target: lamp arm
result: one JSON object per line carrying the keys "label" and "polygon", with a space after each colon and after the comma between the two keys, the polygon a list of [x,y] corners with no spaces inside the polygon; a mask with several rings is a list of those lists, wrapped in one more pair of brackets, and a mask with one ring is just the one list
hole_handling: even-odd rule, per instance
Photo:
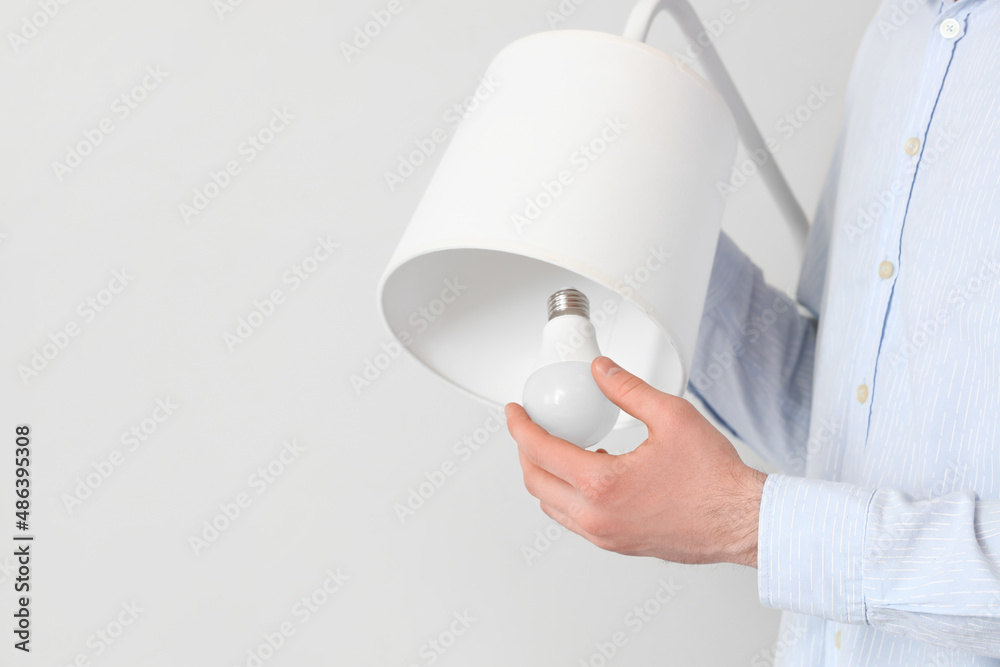
{"label": "lamp arm", "polygon": [[800,256],[804,254],[805,239],[809,229],[809,224],[806,216],[767,147],[765,142],[750,113],[718,55],[713,43],[703,44],[698,37],[708,34],[699,18],[687,0],[639,0],[630,14],[624,34],[627,38],[645,42],[653,19],[660,10],[668,11],[688,38],[704,48],[700,57],[707,78],[726,103],[734,118],[739,135],[748,151],[755,153],[763,149],[766,159],[759,166],[759,170],[771,194],[788,224]]}

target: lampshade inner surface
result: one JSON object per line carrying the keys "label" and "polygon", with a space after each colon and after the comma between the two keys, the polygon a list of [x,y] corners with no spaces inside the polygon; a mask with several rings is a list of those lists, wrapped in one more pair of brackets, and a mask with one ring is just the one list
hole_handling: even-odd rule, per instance
{"label": "lampshade inner surface", "polygon": [[[591,315],[601,352],[659,389],[677,395],[683,390],[683,371],[680,359],[663,330],[631,301],[614,290],[556,264],[505,251],[459,248],[434,251],[413,257],[393,270],[383,286],[382,301],[387,324],[410,353],[432,370],[461,389],[490,404],[502,405],[510,401],[520,402],[524,382],[535,366],[547,317],[546,305],[548,297],[559,289],[574,286],[589,297]],[[634,422],[625,414],[618,425]]]}

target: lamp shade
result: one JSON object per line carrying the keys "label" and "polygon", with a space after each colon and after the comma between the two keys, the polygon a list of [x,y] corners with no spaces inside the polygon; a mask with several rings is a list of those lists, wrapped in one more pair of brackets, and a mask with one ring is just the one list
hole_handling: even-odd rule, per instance
{"label": "lamp shade", "polygon": [[724,209],[716,182],[727,182],[736,150],[737,132],[725,103],[701,78],[665,54],[638,41],[598,32],[565,30],[529,36],[509,45],[492,62],[486,76],[492,90],[460,123],[378,286],[381,311],[389,330],[417,360],[464,391],[493,406],[518,400],[538,357],[548,295],[572,286],[588,295],[601,351],[664,392],[680,395],[686,386]]}

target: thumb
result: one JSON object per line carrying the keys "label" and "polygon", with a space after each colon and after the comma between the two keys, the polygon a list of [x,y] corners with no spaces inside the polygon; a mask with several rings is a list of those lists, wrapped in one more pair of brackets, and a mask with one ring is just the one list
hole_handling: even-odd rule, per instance
{"label": "thumb", "polygon": [[641,379],[618,366],[609,357],[599,356],[592,363],[592,373],[599,388],[609,400],[634,417],[649,426],[656,420],[657,416],[662,416],[667,403],[676,398],[654,388]]}

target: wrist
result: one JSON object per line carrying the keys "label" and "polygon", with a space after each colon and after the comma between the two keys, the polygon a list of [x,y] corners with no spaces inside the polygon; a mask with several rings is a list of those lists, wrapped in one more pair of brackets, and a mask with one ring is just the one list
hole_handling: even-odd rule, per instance
{"label": "wrist", "polygon": [[731,515],[733,520],[726,560],[733,563],[757,568],[758,542],[758,530],[761,501],[767,474],[744,465],[744,474],[740,475],[740,479],[735,492],[732,497],[732,506]]}

